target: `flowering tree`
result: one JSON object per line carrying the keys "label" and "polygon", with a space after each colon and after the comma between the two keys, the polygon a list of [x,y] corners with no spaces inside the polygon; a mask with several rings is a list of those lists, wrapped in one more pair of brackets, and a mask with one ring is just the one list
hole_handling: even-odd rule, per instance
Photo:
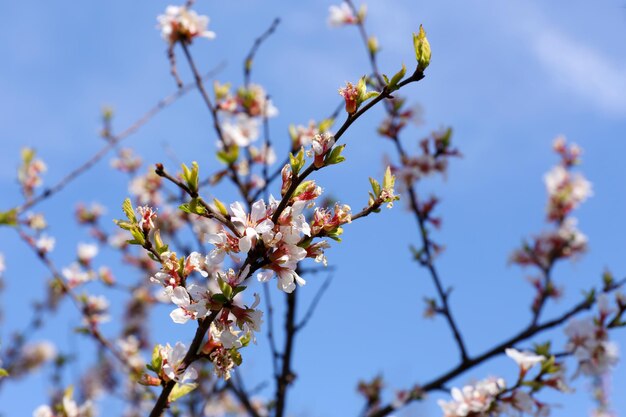
{"label": "flowering tree", "polygon": [[[243,83],[238,88],[216,80],[218,70],[204,75],[191,51],[217,36],[209,27],[209,19],[193,10],[193,0],[183,5],[169,7],[157,19],[177,89],[126,130],[114,134],[112,109],[102,111],[104,148],[56,183],[42,187],[46,165],[32,148],[24,148],[17,175],[24,200],[0,213],[0,224],[13,230],[48,271],[47,298],[34,306],[31,324],[2,345],[1,385],[23,378],[48,362],[54,362],[55,370],[49,402],[33,406],[35,417],[92,416],[118,395],[124,400],[124,416],[215,416],[220,415],[285,416],[289,391],[296,384],[295,341],[311,320],[330,281],[319,286],[303,314],[298,314],[298,300],[309,288],[306,281],[342,261],[332,258],[332,249],[356,222],[373,222],[376,214],[403,204],[415,219],[410,232],[419,239],[411,254],[434,284],[434,294],[425,296],[424,317],[442,317],[458,352],[458,360],[435,377],[386,394],[382,376],[357,383],[364,402],[363,415],[382,417],[429,398],[436,391],[451,392],[437,401],[443,417],[549,415],[551,407],[545,392],[571,393],[571,378],[590,378],[597,404],[594,416],[612,416],[605,381],[618,359],[616,344],[610,340],[610,331],[625,325],[626,298],[620,290],[623,283],[608,272],[573,305],[563,306],[559,314],[549,317],[544,309],[564,292],[552,271],[562,261],[582,256],[587,249],[587,238],[578,228],[573,213],[592,193],[591,183],[578,171],[582,150],[559,136],[552,144],[558,163],[544,176],[548,198],[546,214],[547,230],[528,238],[510,255],[510,263],[528,269],[533,292],[528,323],[481,351],[469,347],[452,309],[451,292],[438,269],[438,257],[445,248],[432,237],[441,225],[438,196],[424,196],[419,186],[437,176],[446,176],[449,164],[462,155],[453,143],[451,128],[441,129],[420,140],[417,154],[411,152],[405,133],[409,124],[420,119],[419,107],[409,107],[403,94],[426,77],[432,50],[423,26],[405,44],[414,51],[415,60],[386,74],[379,67],[380,43],[367,32],[367,8],[349,1],[329,8],[329,26],[352,28],[359,33],[369,61],[368,74],[339,87],[340,105],[326,118],[303,125],[288,125],[288,146],[270,136],[269,124],[279,111],[264,87],[252,81],[255,59],[260,47],[278,29],[278,18],[255,40],[244,60]],[[206,108],[216,145],[210,149],[221,165],[200,159],[175,167],[156,162],[142,173],[142,160],[133,150],[117,146],[164,108],[190,91],[198,91]],[[110,152],[115,153],[111,168],[128,176],[130,195],[114,213],[115,225],[105,222],[103,206],[79,203],[74,216],[97,242],[78,244],[75,262],[59,267],[53,256],[57,238],[48,234],[45,215],[34,210],[86,172]],[[365,195],[359,211],[332,197],[325,198],[318,176],[324,171],[341,171],[348,156],[348,132],[376,106],[385,112],[377,133],[393,145],[395,155],[388,157],[382,178],[354,179]],[[86,372],[70,385],[61,375],[73,360],[71,353],[58,351],[52,342],[30,340],[63,303],[72,305],[82,324],[76,330],[96,345],[94,360]],[[248,355],[262,344],[269,347],[271,372],[261,389],[250,388],[242,374]],[[187,337],[152,340],[150,316],[162,320],[168,319],[185,329]],[[478,367],[501,355],[509,356],[514,379],[480,375]],[[114,248],[124,266],[119,272],[111,265],[96,266],[95,258],[103,248]],[[392,309],[393,298],[380,296],[375,308]],[[0,273],[9,276],[12,260],[0,257]],[[225,187],[232,187],[238,196],[231,201],[219,196]],[[564,331],[565,344],[545,333],[556,328]],[[121,324],[116,335],[104,324],[113,317]],[[178,70],[184,65],[192,80],[187,85]],[[454,387],[471,376],[481,378],[460,388]],[[120,290],[125,298],[104,296]],[[282,320],[274,314],[279,309],[285,313]]]}

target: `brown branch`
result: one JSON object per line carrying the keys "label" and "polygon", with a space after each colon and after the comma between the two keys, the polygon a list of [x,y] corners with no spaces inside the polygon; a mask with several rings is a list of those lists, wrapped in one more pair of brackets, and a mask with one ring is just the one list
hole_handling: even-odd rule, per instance
{"label": "brown branch", "polygon": [[16,227],[16,231],[21,239],[37,256],[42,263],[52,275],[52,277],[59,286],[64,294],[67,294],[75,306],[88,324],[85,327],[91,337],[103,348],[108,351],[124,366],[130,370],[134,369],[123,355],[113,346],[111,342],[104,337],[96,326],[91,324],[91,317],[84,301],[79,298],[67,284],[63,279],[57,268],[53,262],[44,251],[38,249],[35,245],[32,238],[25,233],[20,227]]}
{"label": "brown branch", "polygon": [[270,352],[272,359],[273,374],[276,379],[278,378],[278,360],[281,356],[278,352],[276,345],[276,341],[274,333],[274,328],[273,307],[268,286],[266,285],[262,285],[264,292],[266,307],[267,305],[268,323],[267,335],[269,342],[270,348]]}
{"label": "brown branch", "polygon": [[197,191],[189,189],[189,187],[181,181],[166,172],[162,164],[156,164],[155,173],[160,176],[168,180],[177,186],[193,199],[196,199],[199,204],[203,207],[206,212],[205,217],[218,221],[230,229],[238,238],[242,236],[230,219],[230,216],[228,216],[216,211],[199,196]]}
{"label": "brown branch", "polygon": [[[212,311],[210,315],[200,321],[199,321],[197,330],[190,346],[182,362],[182,366],[179,368],[179,372],[184,373],[188,366],[199,358],[198,352],[200,348],[205,335],[210,327],[210,325],[215,319],[221,310],[216,311]],[[168,397],[176,384],[176,380],[170,380],[163,385],[162,391],[157,400],[149,416],[152,417],[160,417],[164,411],[169,405]]]}
{"label": "brown branch", "polygon": [[[202,79],[187,45],[185,42],[180,42],[194,77],[197,88],[201,95],[212,117],[213,126],[223,148],[227,151],[231,147],[225,141],[222,129],[219,120],[217,109],[212,103],[210,98],[206,90]],[[230,174],[229,176],[240,192],[241,196],[245,199],[248,206],[250,209],[252,202],[248,195],[248,189],[241,181],[234,165],[234,163],[229,163],[228,167]]]}
{"label": "brown branch", "polygon": [[[407,183],[411,208],[416,217],[426,257],[426,266],[435,285],[442,307],[441,312],[445,317],[452,332],[460,353],[462,360],[466,360],[468,356],[466,347],[459,329],[454,319],[448,302],[449,292],[444,290],[437,270],[434,264],[433,257],[427,233],[424,216],[419,209],[416,193],[412,185]],[[357,25],[364,45],[368,52],[369,61],[378,86],[384,86],[385,82],[378,68],[375,52],[371,51],[368,44],[368,36],[363,21],[358,18]],[[406,162],[406,154],[397,135],[391,139],[393,139],[403,164]],[[386,110],[391,117],[395,116],[397,112],[393,105],[387,105]],[[356,15],[358,12],[355,6],[351,0],[345,1]],[[372,212],[363,211],[364,216]]]}
{"label": "brown branch", "polygon": [[[592,299],[585,299],[577,304],[557,318],[547,321],[540,325],[536,325],[530,324],[515,335],[503,341],[479,355],[460,362],[457,366],[438,377],[420,386],[423,392],[428,392],[442,389],[446,383],[467,371],[481,364],[491,358],[504,353],[505,349],[527,340],[543,332],[556,327],[582,312],[590,309],[597,302],[597,296]],[[397,408],[389,404],[369,415],[369,417],[383,417],[397,410]],[[613,291],[621,287],[625,281],[624,280],[603,292],[608,293]],[[413,398],[409,401],[417,400],[417,398]]]}
{"label": "brown branch", "polygon": [[237,386],[230,380],[226,381],[226,386],[237,398],[246,410],[250,416],[255,417],[260,417],[259,413],[258,413],[251,402],[248,394],[245,390],[239,373],[235,373],[235,377],[239,386]]}
{"label": "brown branch", "polygon": [[[386,87],[380,92],[380,94],[368,102],[356,112],[348,115],[345,121],[334,136],[336,144],[339,140],[351,125],[366,112],[378,103],[386,98],[390,98],[393,91],[395,91],[411,83],[416,82],[424,78],[424,74],[418,67],[413,74],[397,84],[392,92]],[[288,204],[291,197],[299,185],[313,172],[322,168],[317,168],[312,162],[302,173],[294,177],[291,184],[273,215],[272,220],[275,224],[281,214]]]}
{"label": "brown branch", "polygon": [[412,210],[416,218],[420,232],[425,258],[425,266],[429,272],[439,297],[441,303],[441,307],[440,311],[444,316],[452,332],[460,353],[462,361],[468,360],[468,355],[466,347],[459,329],[453,317],[448,300],[450,292],[443,289],[442,281],[434,264],[434,258],[431,249],[431,244],[425,224],[426,220],[419,207],[416,193],[412,184],[407,184],[409,196],[409,202]]}
{"label": "brown branch", "polygon": [[275,412],[275,417],[282,417],[284,416],[287,397],[288,387],[296,377],[291,368],[291,364],[293,353],[295,337],[297,328],[295,323],[297,294],[297,287],[293,292],[285,294],[286,298],[287,308],[285,315],[285,343],[282,358],[282,369],[280,375],[276,377]]}
{"label": "brown branch", "polygon": [[318,290],[307,311],[302,319],[295,327],[295,331],[298,332],[304,328],[308,323],[314,314],[316,309],[324,294],[329,287],[332,281],[332,275],[326,279],[322,285]]}

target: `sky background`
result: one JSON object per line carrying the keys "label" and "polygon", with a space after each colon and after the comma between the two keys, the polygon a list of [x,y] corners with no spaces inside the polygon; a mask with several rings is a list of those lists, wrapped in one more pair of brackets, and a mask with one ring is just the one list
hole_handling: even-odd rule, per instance
{"label": "sky background", "polygon": [[[547,307],[544,317],[554,317],[579,300],[581,291],[595,284],[606,266],[619,277],[626,275],[626,205],[624,157],[626,153],[626,5],[619,1],[445,0],[435,1],[371,0],[367,28],[381,41],[381,70],[394,74],[403,63],[414,65],[411,33],[424,23],[434,54],[425,79],[405,92],[424,107],[425,125],[405,132],[405,148],[417,152],[418,139],[443,126],[454,127],[454,141],[465,156],[452,162],[447,181],[431,180],[419,191],[442,196],[443,229],[434,236],[447,250],[437,261],[444,283],[455,288],[450,302],[472,355],[513,334],[528,322],[532,291],[525,279],[527,272],[507,265],[508,256],[524,237],[543,231],[546,194],[541,177],[558,161],[550,149],[552,140],[561,133],[584,149],[582,170],[594,185],[594,196],[576,212],[580,228],[589,238],[590,252],[577,262],[558,264],[554,279],[567,288],[563,299]],[[2,2],[4,34],[0,38],[0,190],[0,211],[20,204],[15,175],[21,147],[33,145],[49,167],[44,181],[51,185],[104,145],[98,135],[101,106],[115,107],[114,129],[119,132],[175,88],[155,19],[168,2],[101,1]],[[422,320],[423,297],[435,295],[429,276],[412,261],[408,246],[419,242],[413,219],[401,201],[393,209],[346,227],[344,241],[328,251],[329,262],[336,266],[333,281],[315,316],[296,344],[295,368],[298,375],[288,406],[292,415],[337,417],[358,414],[362,404],[355,391],[358,380],[383,373],[391,391],[432,379],[454,365],[458,354],[443,320]],[[326,117],[338,103],[337,87],[370,71],[355,28],[329,29],[326,23],[329,1],[246,1],[214,2],[199,0],[195,9],[211,17],[210,29],[218,33],[215,41],[197,40],[191,50],[203,72],[224,61],[228,67],[216,78],[241,84],[241,61],[255,38],[278,16],[284,20],[275,35],[261,48],[252,77],[268,89],[281,114],[270,122],[273,140],[282,151],[288,146],[287,125]],[[205,173],[218,167],[214,157],[215,138],[199,94],[191,92],[122,144],[138,150],[146,163],[163,162],[173,170],[177,165],[170,154],[182,161],[198,160]],[[110,171],[107,159],[37,209],[45,212],[58,245],[51,256],[59,266],[73,261],[77,241],[92,241],[72,220],[77,201],[96,201],[110,207],[103,223],[120,216],[117,207],[128,194],[125,176]],[[383,112],[379,109],[367,114],[345,136],[347,163],[320,173],[316,178],[326,191],[357,210],[367,202],[368,176],[382,177],[384,155],[394,155],[392,145],[374,133]],[[29,303],[42,297],[46,272],[10,229],[0,229],[0,248],[7,260],[7,289],[0,297],[5,314],[0,333],[3,338],[29,321]],[[27,416],[46,399],[48,368],[35,376],[1,388],[0,411],[6,416]],[[80,323],[72,306],[65,306],[33,340],[54,339],[64,349],[88,344],[70,330]],[[259,345],[246,350],[243,372],[250,387],[265,380],[269,366],[266,337],[259,338]],[[577,381],[578,395],[543,397],[562,405],[552,413],[557,417],[585,416],[592,407],[585,381]],[[505,375],[512,384],[516,368],[510,359],[498,358],[453,381],[455,386],[491,375]],[[160,343],[190,340],[192,327],[174,325],[164,309],[152,338]],[[615,371],[612,403],[620,416],[626,414],[626,367],[621,364]],[[397,414],[406,416],[440,416],[440,408],[433,399]],[[324,277],[315,275],[302,290],[302,307],[312,298]],[[65,376],[68,382],[88,362],[88,349]],[[106,250],[96,260],[96,266],[112,262],[115,254]],[[537,338],[537,342],[554,335],[557,347],[563,342],[560,331]],[[136,275],[117,274],[121,282],[135,283]],[[105,333],[115,335],[116,323],[102,326]],[[184,80],[191,79],[180,58],[179,70]],[[626,332],[614,332],[614,340],[626,342]],[[218,194],[226,202],[232,195]]]}

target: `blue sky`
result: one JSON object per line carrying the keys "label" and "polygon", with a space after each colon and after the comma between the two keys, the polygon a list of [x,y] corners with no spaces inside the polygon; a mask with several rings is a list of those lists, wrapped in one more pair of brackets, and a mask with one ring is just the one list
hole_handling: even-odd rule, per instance
{"label": "blue sky", "polygon": [[[550,318],[577,301],[581,290],[593,285],[607,265],[621,278],[625,273],[626,200],[623,156],[626,151],[626,8],[620,1],[462,1],[414,2],[401,0],[369,1],[368,30],[380,38],[382,70],[391,73],[414,60],[410,36],[423,22],[434,52],[426,78],[407,92],[425,108],[425,125],[407,132],[406,147],[417,152],[417,140],[439,126],[453,126],[455,142],[465,157],[453,163],[447,181],[433,180],[419,189],[442,196],[443,229],[435,237],[447,247],[438,262],[445,283],[454,287],[453,308],[473,354],[477,353],[526,324],[532,294],[523,271],[507,265],[508,255],[523,237],[543,230],[545,193],[541,177],[556,161],[549,148],[555,136],[562,133],[585,149],[582,169],[594,186],[594,196],[577,212],[581,229],[590,239],[590,253],[578,262],[558,265],[555,278],[568,289],[563,299],[545,311]],[[115,128],[121,130],[174,88],[155,19],[167,2],[64,2],[3,2],[5,35],[0,38],[0,142],[1,210],[20,202],[14,175],[21,146],[34,145],[50,167],[45,179],[50,185],[102,146],[99,136],[99,110],[104,103],[116,109]],[[327,252],[331,264],[336,265],[333,282],[316,315],[297,344],[296,359],[297,379],[289,411],[306,417],[356,415],[361,405],[354,390],[358,379],[383,372],[391,389],[407,387],[443,372],[456,361],[456,352],[443,320],[422,320],[422,297],[435,294],[427,275],[411,261],[408,246],[418,240],[413,220],[400,201],[393,209],[347,227],[344,242]],[[326,117],[338,103],[337,87],[368,72],[368,64],[355,29],[330,30],[325,23],[330,2],[244,1],[218,3],[198,0],[197,11],[210,16],[216,40],[195,42],[192,51],[205,71],[225,60],[227,66],[218,79],[241,83],[241,62],[251,43],[278,15],[284,21],[259,54],[252,78],[267,87],[281,113],[271,124],[275,143],[287,144],[286,125]],[[165,148],[170,147],[181,161],[199,160],[206,172],[217,165],[213,156],[214,138],[200,97],[193,92],[158,116],[124,144],[140,151],[146,164],[161,161],[175,167]],[[119,216],[116,208],[128,192],[124,178],[108,170],[108,159],[42,206],[58,244],[52,256],[60,266],[71,262],[77,240],[90,241],[72,222],[73,207],[77,201],[98,201],[110,207],[105,221]],[[347,163],[317,176],[326,191],[358,209],[366,203],[367,176],[381,177],[383,155],[393,155],[393,148],[373,132],[383,113],[375,110],[345,135]],[[2,337],[27,322],[29,302],[40,297],[45,273],[10,230],[0,229],[0,249],[7,257],[7,291],[1,296],[5,314]],[[32,378],[0,391],[0,410],[7,416],[26,416],[46,398],[45,378]],[[68,333],[58,340],[67,346],[83,343],[67,329],[78,323],[70,307],[51,320],[36,340]],[[263,337],[248,353],[244,373],[252,386],[264,379],[269,357]],[[578,395],[549,397],[563,405],[552,414],[558,417],[585,415],[591,404],[580,382]],[[191,328],[172,325],[164,310],[154,340],[163,343],[190,339]],[[492,374],[513,375],[513,362],[501,358],[455,380],[455,385]],[[621,364],[614,376],[614,408],[625,411],[626,371]],[[441,415],[433,400],[398,415]],[[323,278],[311,277],[302,292],[304,300],[311,298]],[[381,305],[379,294],[391,288],[394,296]],[[106,251],[99,260],[103,264],[114,257]],[[626,334],[617,332],[613,336],[624,344]],[[181,76],[190,80],[181,59]]]}

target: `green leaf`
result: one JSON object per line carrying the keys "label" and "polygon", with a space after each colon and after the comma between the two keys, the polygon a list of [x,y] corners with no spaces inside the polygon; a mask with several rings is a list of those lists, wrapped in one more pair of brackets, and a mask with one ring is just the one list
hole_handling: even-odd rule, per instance
{"label": "green leaf", "polygon": [[229,300],[222,294],[215,294],[210,298],[215,301],[221,304],[225,304],[229,302]]}
{"label": "green leaf", "polygon": [[0,378],[4,378],[9,376],[9,372],[5,369],[4,368],[0,368]]}
{"label": "green leaf", "polygon": [[218,283],[223,295],[225,296],[228,301],[232,298],[233,290],[231,286],[226,282],[220,278],[218,278]]}
{"label": "green leaf", "polygon": [[236,145],[231,145],[227,151],[223,150],[217,152],[217,159],[221,162],[227,165],[231,165],[238,159],[239,153],[239,147]]}
{"label": "green leaf", "polygon": [[326,166],[340,163],[344,161],[345,161],[345,156],[344,158],[341,154],[345,147],[345,145],[341,145],[333,148],[329,154],[327,154],[327,155],[324,162]]}
{"label": "green leaf", "polygon": [[394,75],[390,81],[389,80],[388,87],[392,90],[404,76],[406,72],[406,67],[403,62],[402,67],[402,69]]}
{"label": "green leaf", "polygon": [[127,218],[132,224],[136,224],[137,220],[130,198],[126,198],[123,203],[122,208],[122,209],[125,214]]}
{"label": "green leaf", "polygon": [[422,25],[420,25],[419,32],[418,34],[413,33],[413,40],[416,57],[418,64],[418,68],[423,71],[428,67],[431,59],[431,48],[424,29]]}
{"label": "green leaf", "polygon": [[195,383],[191,384],[183,384],[177,383],[172,390],[168,398],[168,402],[174,402],[180,398],[188,394],[192,391],[197,388],[198,384]]}
{"label": "green leaf", "polygon": [[542,355],[547,357],[550,356],[551,341],[548,341],[542,344],[536,344],[534,345],[535,349],[535,351],[538,355]]}
{"label": "green leaf", "polygon": [[145,243],[145,238],[143,232],[139,229],[140,228],[136,226],[129,230],[131,233],[133,237],[136,244],[143,246]]}
{"label": "green leaf", "polygon": [[376,200],[380,195],[382,190],[378,181],[370,177],[369,179],[370,181],[371,187],[372,185],[373,194]]}
{"label": "green leaf", "polygon": [[213,201],[216,207],[221,214],[226,216],[228,213],[227,209],[223,203],[219,200],[216,198],[215,197]]}
{"label": "green leaf", "polygon": [[134,224],[126,221],[120,220],[114,220],[114,223],[119,227],[125,230],[131,230],[134,226]]}
{"label": "green leaf", "polygon": [[15,208],[5,212],[0,212],[0,225],[5,225],[16,226],[17,224],[17,211]]}
{"label": "green leaf", "polygon": [[237,349],[233,348],[230,350],[230,354],[231,358],[237,366],[240,366],[242,363],[242,357],[240,353]]}
{"label": "green leaf", "polygon": [[244,286],[238,286],[233,289],[233,297],[235,296],[246,289],[248,287]]}
{"label": "green leaf", "polygon": [[294,175],[297,175],[304,166],[305,165],[304,152],[303,148],[301,148],[299,152],[294,156],[294,155],[290,153],[289,155],[290,163],[291,168]]}
{"label": "green leaf", "polygon": [[390,167],[388,166],[385,172],[383,180],[383,189],[386,190],[392,190],[394,187],[395,182],[395,178],[391,173]]}
{"label": "green leaf", "polygon": [[380,93],[376,91],[369,91],[371,92],[367,92],[363,97],[363,101],[366,101],[372,98],[376,97],[380,95]]}
{"label": "green leaf", "polygon": [[205,210],[203,206],[197,204],[198,200],[197,199],[193,199],[188,203],[186,203],[179,206],[179,209],[184,212],[190,214],[202,215],[205,214]]}
{"label": "green leaf", "polygon": [[160,233],[160,230],[156,229],[153,235],[153,238],[156,250],[160,255],[168,250],[168,245],[163,243]]}
{"label": "green leaf", "polygon": [[334,120],[333,118],[329,118],[321,121],[318,126],[318,130],[321,132],[325,132],[329,130],[332,125],[334,124]]}
{"label": "green leaf", "polygon": [[157,344],[153,349],[150,366],[149,365],[149,369],[153,370],[154,372],[158,374],[161,372],[162,364],[162,359],[160,351],[161,347],[161,345]]}
{"label": "green leaf", "polygon": [[34,149],[30,148],[23,148],[21,152],[22,162],[23,160],[24,165],[29,165],[32,161],[33,160],[36,153]]}

